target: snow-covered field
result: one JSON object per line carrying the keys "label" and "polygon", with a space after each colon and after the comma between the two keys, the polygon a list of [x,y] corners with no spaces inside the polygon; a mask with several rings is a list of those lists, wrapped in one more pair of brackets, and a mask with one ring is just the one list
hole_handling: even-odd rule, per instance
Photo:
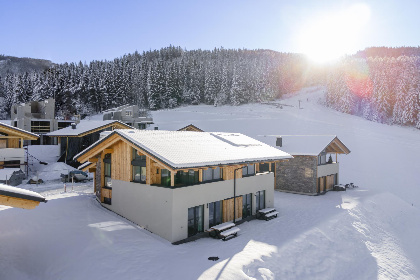
{"label": "snow-covered field", "polygon": [[[277,102],[283,104],[282,109],[277,104],[254,104],[235,107],[191,106],[152,113],[158,129],[178,129],[191,123],[206,131],[225,131],[240,132],[273,145],[276,138],[262,135],[319,134],[336,134],[352,152],[346,156],[339,156],[341,183],[353,182],[361,187],[343,192],[330,192],[323,196],[314,197],[275,192],[275,206],[280,213],[278,218],[268,221],[255,220],[241,224],[239,236],[226,242],[207,238],[176,246],[103,208],[95,201],[90,183],[75,185],[74,190],[64,193],[62,183],[55,181],[39,186],[39,191],[50,200],[33,210],[16,209],[4,207],[0,208],[0,279],[420,279],[420,162],[420,130],[376,124],[356,117],[336,112],[322,106],[322,90],[306,89],[297,95]],[[215,262],[207,260],[211,256],[219,256],[219,260]],[[37,191],[34,186],[22,186]],[[298,100],[302,100],[300,110]]]}

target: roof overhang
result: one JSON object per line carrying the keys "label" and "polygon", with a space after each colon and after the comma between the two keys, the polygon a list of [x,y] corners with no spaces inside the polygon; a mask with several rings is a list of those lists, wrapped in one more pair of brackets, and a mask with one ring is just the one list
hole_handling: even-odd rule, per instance
{"label": "roof overhang", "polygon": [[47,200],[42,196],[36,193],[18,188],[7,186],[4,188],[0,188],[0,205],[9,206],[18,208],[29,209],[33,209],[38,206],[40,202],[47,202]]}
{"label": "roof overhang", "polygon": [[[0,132],[2,132],[8,134],[8,136],[12,136],[18,138],[22,138],[25,140],[37,140],[39,137],[39,135],[32,133],[26,131],[21,129],[17,128],[1,123],[0,124]],[[0,136],[1,138],[1,134]]]}
{"label": "roof overhang", "polygon": [[326,146],[325,151],[328,153],[347,154],[351,153],[350,152],[350,150],[336,137]]}

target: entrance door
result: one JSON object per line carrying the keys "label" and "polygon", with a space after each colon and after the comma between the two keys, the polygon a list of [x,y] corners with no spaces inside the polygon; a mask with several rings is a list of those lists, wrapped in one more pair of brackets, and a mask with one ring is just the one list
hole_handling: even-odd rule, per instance
{"label": "entrance door", "polygon": [[[223,200],[223,222],[233,221],[234,219],[234,201],[232,197],[231,199],[229,199]],[[242,218],[242,196],[238,196],[240,197],[236,197],[236,203],[235,201],[236,207],[235,211],[236,215],[236,219]]]}

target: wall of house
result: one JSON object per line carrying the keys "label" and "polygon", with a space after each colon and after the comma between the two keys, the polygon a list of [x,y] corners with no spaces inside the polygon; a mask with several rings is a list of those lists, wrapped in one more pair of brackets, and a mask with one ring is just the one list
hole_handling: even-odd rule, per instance
{"label": "wall of house", "polygon": [[[233,180],[214,182],[179,188],[172,188],[160,187],[118,180],[113,179],[112,198],[112,205],[103,204],[103,206],[113,211],[173,243],[188,237],[188,208],[197,206],[204,205],[204,229],[208,228],[209,211],[207,205],[209,203],[233,197]],[[264,173],[259,175],[242,178],[236,180],[236,195],[239,196],[246,194],[253,193],[252,211],[255,215],[255,192],[265,190],[266,203],[266,207],[274,207],[273,173]]]}
{"label": "wall of house", "polygon": [[[167,188],[152,186],[144,184],[135,183],[118,180],[113,180],[112,185],[112,205],[103,204],[103,206],[115,212],[152,232],[172,242],[175,242],[172,237],[172,216],[173,190]],[[185,231],[188,229],[185,226]]]}
{"label": "wall of house", "polygon": [[317,192],[316,186],[317,172],[317,156],[294,156],[294,158],[287,161],[281,161],[276,163],[276,183],[275,188],[279,190],[297,193],[310,194],[316,194]]}

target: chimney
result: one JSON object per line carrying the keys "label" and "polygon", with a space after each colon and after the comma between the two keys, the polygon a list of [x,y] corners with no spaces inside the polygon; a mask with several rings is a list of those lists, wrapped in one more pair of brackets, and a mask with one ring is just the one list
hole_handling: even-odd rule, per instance
{"label": "chimney", "polygon": [[158,130],[158,127],[154,127],[154,130]]}
{"label": "chimney", "polygon": [[71,125],[72,129],[76,129],[76,123],[71,123]]}
{"label": "chimney", "polygon": [[276,142],[276,146],[281,147],[282,147],[282,137],[277,137]]}

